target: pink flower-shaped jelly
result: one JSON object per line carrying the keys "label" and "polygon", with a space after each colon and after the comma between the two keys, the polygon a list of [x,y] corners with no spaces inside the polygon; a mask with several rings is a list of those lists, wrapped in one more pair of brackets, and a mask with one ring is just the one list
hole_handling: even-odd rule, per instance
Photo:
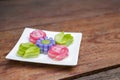
{"label": "pink flower-shaped jelly", "polygon": [[44,31],[40,30],[36,30],[30,33],[29,41],[35,44],[38,39],[41,38],[45,38],[46,37],[46,33]]}

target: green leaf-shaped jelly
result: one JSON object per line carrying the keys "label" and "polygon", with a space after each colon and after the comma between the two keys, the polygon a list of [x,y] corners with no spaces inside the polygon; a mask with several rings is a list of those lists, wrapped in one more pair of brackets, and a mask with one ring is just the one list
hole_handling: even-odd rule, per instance
{"label": "green leaf-shaped jelly", "polygon": [[68,45],[72,44],[73,40],[74,40],[72,35],[70,34],[64,34],[64,32],[62,32],[60,33],[56,35],[55,34],[55,39],[56,43],[63,45],[70,46]]}
{"label": "green leaf-shaped jelly", "polygon": [[40,48],[39,48],[35,45],[33,43],[27,42],[29,43],[21,43],[17,52],[17,55],[22,57],[27,58],[37,57],[40,53]]}

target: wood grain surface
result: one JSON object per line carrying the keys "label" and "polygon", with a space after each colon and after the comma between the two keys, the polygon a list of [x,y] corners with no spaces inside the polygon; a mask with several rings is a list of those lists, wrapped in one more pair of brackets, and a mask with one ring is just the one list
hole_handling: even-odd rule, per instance
{"label": "wood grain surface", "polygon": [[88,76],[84,76],[77,79],[73,79],[76,80],[120,80],[120,67],[118,68],[112,69],[105,71],[100,72],[96,74],[93,74]]}
{"label": "wood grain surface", "polygon": [[[114,66],[120,66],[120,0],[66,0],[1,0],[0,3],[0,80],[49,80],[68,79],[72,79],[78,77],[83,74],[98,70],[99,71],[105,68],[108,68]],[[62,66],[57,66],[41,64],[28,63],[15,61],[6,60],[5,57],[14,46],[20,37],[25,27],[30,27],[38,29],[54,31],[82,32],[83,36],[81,45],[79,58],[78,65],[74,67]]]}

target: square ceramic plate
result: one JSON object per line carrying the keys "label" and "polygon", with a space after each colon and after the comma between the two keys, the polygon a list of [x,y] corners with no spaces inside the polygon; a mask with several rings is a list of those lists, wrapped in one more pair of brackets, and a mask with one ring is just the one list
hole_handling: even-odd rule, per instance
{"label": "square ceramic plate", "polygon": [[[46,55],[41,53],[37,58],[27,58],[27,59],[20,57],[15,54],[17,54],[17,50],[18,50],[20,44],[22,43],[29,42],[29,34],[36,29],[29,28],[25,28],[25,31],[24,29],[23,33],[18,41],[14,47],[9,53],[6,57],[6,59],[21,61],[28,62],[38,63],[49,64],[58,65],[73,66],[77,65],[79,53],[80,45],[82,37],[82,33],[67,32],[64,32],[66,33],[64,34],[69,33],[74,37],[74,42],[68,47],[69,51],[69,56],[66,58],[60,61],[56,61],[51,59],[51,57],[50,59],[46,53]],[[45,31],[48,37],[50,37],[54,38],[55,35],[59,33],[60,32],[57,32],[42,30]]]}

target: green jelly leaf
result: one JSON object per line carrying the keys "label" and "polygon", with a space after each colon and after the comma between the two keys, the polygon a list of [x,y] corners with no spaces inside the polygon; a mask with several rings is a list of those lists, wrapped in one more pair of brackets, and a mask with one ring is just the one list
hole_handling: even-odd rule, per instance
{"label": "green jelly leaf", "polygon": [[72,44],[73,40],[74,40],[72,35],[70,34],[65,34],[63,39],[65,42],[66,40],[65,45],[68,46],[71,44]]}
{"label": "green jelly leaf", "polygon": [[40,54],[40,48],[36,47],[38,46],[34,46],[29,48],[25,51],[25,53],[23,57],[26,58],[30,58],[33,57],[31,58],[36,57]]}
{"label": "green jelly leaf", "polygon": [[34,46],[34,44],[27,42],[29,43],[21,43],[18,50],[17,54],[18,56],[22,56],[26,53],[25,52],[29,47]]}
{"label": "green jelly leaf", "polygon": [[71,44],[72,44],[73,40],[74,40],[72,35],[70,34],[64,34],[64,32],[62,32],[56,35],[55,36],[55,41],[59,44],[65,45],[68,46]]}
{"label": "green jelly leaf", "polygon": [[56,35],[55,36],[55,41],[58,43],[63,43],[61,42],[64,36],[64,32],[62,32]]}
{"label": "green jelly leaf", "polygon": [[24,55],[25,51],[19,50],[18,49],[17,55],[22,57]]}
{"label": "green jelly leaf", "polygon": [[[38,56],[38,53],[40,53],[40,48],[39,48],[35,45],[33,43],[27,42],[29,43],[21,43],[17,52],[17,55],[22,57],[27,58]],[[36,55],[36,53],[37,53],[37,54]],[[33,55],[33,56],[32,57],[32,55]]]}
{"label": "green jelly leaf", "polygon": [[32,46],[34,46],[34,44],[29,42],[27,43],[23,43],[21,44],[21,48],[27,49]]}

